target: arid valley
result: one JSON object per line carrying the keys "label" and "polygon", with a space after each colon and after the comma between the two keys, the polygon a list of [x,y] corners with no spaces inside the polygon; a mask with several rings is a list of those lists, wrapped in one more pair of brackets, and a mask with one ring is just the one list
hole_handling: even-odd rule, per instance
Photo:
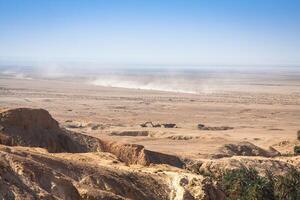
{"label": "arid valley", "polygon": [[[91,84],[82,78],[21,78],[12,74],[3,74],[0,79],[1,133],[1,163],[0,196],[5,199],[72,199],[209,199],[226,199],[226,192],[218,184],[218,179],[211,178],[222,176],[223,171],[244,168],[249,169],[253,168],[263,175],[268,170],[280,175],[288,172],[290,168],[299,168],[300,158],[295,151],[295,146],[300,145],[296,132],[300,129],[300,73],[296,73],[266,74],[256,72],[246,76],[243,72],[236,72],[232,78],[210,76],[214,81],[207,82],[205,89],[196,93],[102,86]],[[62,137],[58,134],[67,135]]]}
{"label": "arid valley", "polygon": [[55,0],[0,0],[0,200],[300,200],[300,1],[294,0],[147,0]]}

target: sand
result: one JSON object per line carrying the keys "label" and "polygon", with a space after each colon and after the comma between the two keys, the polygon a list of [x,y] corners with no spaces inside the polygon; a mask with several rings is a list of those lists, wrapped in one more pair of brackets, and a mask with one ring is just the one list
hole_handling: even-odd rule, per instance
{"label": "sand", "polygon": [[[75,78],[45,79],[21,79],[0,75],[0,109],[21,107],[40,108],[48,110],[51,114],[62,126],[74,131],[103,139],[107,139],[120,142],[140,144],[151,150],[195,159],[208,157],[217,152],[219,148],[226,144],[242,142],[250,142],[267,150],[271,145],[282,153],[288,153],[292,152],[297,132],[300,128],[300,84],[299,73],[292,76],[263,75],[259,73],[251,75],[251,79],[246,78],[238,82],[233,77],[231,81],[227,76],[223,87],[219,84],[210,86],[215,90],[207,91],[201,91],[197,94],[168,92],[148,90],[105,87],[88,84],[85,80]],[[153,127],[143,127],[139,125],[148,121],[155,123],[175,123],[177,128]],[[198,130],[198,124],[202,124],[208,127],[231,127],[234,129],[224,130]],[[125,132],[148,132],[147,136],[140,134],[110,134]]]}
{"label": "sand", "polygon": [[[184,86],[193,93],[184,93],[185,89],[172,87],[176,92],[108,87],[91,84],[90,77],[30,78],[22,78],[18,76],[0,75],[0,199],[119,199],[129,199],[138,200],[142,199],[199,200],[209,199],[214,200],[224,200],[228,194],[224,189],[220,181],[225,172],[240,169],[254,169],[263,177],[270,171],[274,176],[288,176],[292,169],[299,170],[300,156],[294,153],[294,145],[300,146],[300,142],[297,138],[297,133],[300,128],[300,79],[299,73],[262,74],[258,72],[250,74],[236,72],[232,77],[226,75],[211,77],[198,80],[191,77],[193,84]],[[145,84],[143,88],[153,87],[153,84]],[[169,88],[164,84],[162,89]],[[298,183],[293,188],[299,188]],[[156,84],[154,88],[161,88]],[[142,81],[147,79],[139,77]]]}

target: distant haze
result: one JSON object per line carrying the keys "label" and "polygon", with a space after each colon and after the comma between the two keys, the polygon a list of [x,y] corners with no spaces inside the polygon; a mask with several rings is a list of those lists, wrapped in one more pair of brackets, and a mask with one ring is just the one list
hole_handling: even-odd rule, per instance
{"label": "distant haze", "polygon": [[278,87],[289,87],[289,92],[297,92],[300,85],[300,67],[260,67],[256,66],[242,67],[199,66],[191,67],[165,67],[159,68],[158,66],[145,68],[137,67],[128,68],[90,67],[77,66],[43,65],[39,67],[21,66],[10,66],[0,66],[0,79],[21,79],[27,81],[49,80],[70,81],[75,81],[82,84],[99,87],[111,87],[144,90],[166,91],[170,92],[196,94],[204,93],[208,94],[226,91],[236,91],[244,88],[248,90],[254,86],[257,90],[257,85],[263,85],[266,92],[278,91]]}

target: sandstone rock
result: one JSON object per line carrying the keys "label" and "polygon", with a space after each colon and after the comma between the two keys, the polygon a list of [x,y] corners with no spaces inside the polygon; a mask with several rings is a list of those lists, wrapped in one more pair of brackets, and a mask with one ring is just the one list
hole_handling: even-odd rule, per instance
{"label": "sandstone rock", "polygon": [[203,199],[212,200],[225,200],[226,198],[226,196],[224,192],[218,188],[217,183],[209,179],[205,179],[204,184],[203,182],[204,187],[205,195]]}
{"label": "sandstone rock", "polygon": [[176,124],[172,123],[165,123],[161,125],[165,128],[176,128],[177,127]]}
{"label": "sandstone rock", "polygon": [[128,164],[138,164],[142,165],[159,164],[166,164],[177,167],[181,168],[185,165],[184,164],[179,158],[175,156],[147,150],[142,145],[130,144],[122,144],[114,142],[107,142],[103,143],[103,151],[108,152],[109,152],[115,155],[122,161]]}
{"label": "sandstone rock", "polygon": [[149,134],[149,132],[147,131],[114,131],[110,133],[110,135],[115,136],[148,136]]}
{"label": "sandstone rock", "polygon": [[166,123],[160,124],[158,123],[156,124],[150,121],[148,122],[146,122],[139,125],[142,127],[152,127],[156,128],[160,127],[169,128],[176,128],[176,124],[174,123]]}
{"label": "sandstone rock", "polygon": [[222,131],[234,129],[233,127],[225,126],[214,126],[214,127],[203,125],[205,124],[198,124],[197,126],[199,130],[215,131]]}
{"label": "sandstone rock", "polygon": [[82,199],[91,200],[125,200],[125,198],[119,195],[117,195],[111,192],[103,190],[97,189],[91,187],[85,186],[81,186],[79,190],[80,196],[81,194]]}
{"label": "sandstone rock", "polygon": [[161,125],[159,124],[154,124],[153,122],[149,121],[144,123],[143,123],[139,126],[144,127],[161,127]]}
{"label": "sandstone rock", "polygon": [[81,198],[75,186],[69,180],[60,178],[56,178],[52,183],[51,189],[51,193],[54,195],[66,200],[80,200]]}
{"label": "sandstone rock", "polygon": [[172,135],[174,136],[169,136],[168,139],[177,140],[188,140],[197,139],[200,137],[196,136],[197,137],[193,136],[189,136],[177,135]]}
{"label": "sandstone rock", "polygon": [[270,148],[270,150],[265,150],[249,142],[240,142],[242,143],[234,144],[227,144],[223,146],[223,147],[219,149],[219,153],[216,154],[212,157],[217,158],[234,156],[255,156],[272,157],[280,155],[280,153],[273,148]]}
{"label": "sandstone rock", "polygon": [[[24,147],[5,147],[0,144],[0,199],[75,199],[131,199],[135,200],[144,199],[148,200],[157,199],[169,199],[170,190],[163,178],[155,174],[140,172],[136,172],[129,167],[124,167],[120,169],[105,165],[97,165],[94,160],[88,163],[78,160],[85,155],[79,153],[77,157],[68,158],[67,154],[60,154],[57,156],[44,152]],[[58,156],[67,156],[63,159]]]}
{"label": "sandstone rock", "polygon": [[[255,157],[235,156],[233,157],[224,158],[220,159],[202,160],[202,164],[199,166],[198,162],[195,162],[195,166],[193,168],[193,164],[190,164],[189,168],[193,169],[196,173],[209,176],[218,177],[222,175],[224,171],[228,170],[232,170],[244,168],[249,169],[253,169],[257,170],[261,174],[265,174],[268,170],[275,174],[281,174],[287,172],[290,168],[294,166],[298,166],[299,162],[298,158],[294,158],[292,157],[288,159],[276,158]],[[194,168],[200,168],[197,170]]]}
{"label": "sandstone rock", "polygon": [[67,152],[71,153],[103,151],[111,153],[117,156],[122,161],[128,164],[138,164],[142,165],[159,164],[167,164],[178,167],[183,167],[183,162],[178,157],[161,153],[146,150],[142,145],[121,144],[102,140],[89,136],[70,131],[60,128],[58,122],[50,115],[48,111],[41,109],[36,109],[20,108],[6,111],[0,113],[0,125],[4,127],[4,129],[0,134],[0,144],[15,146],[41,147],[46,149],[50,152]]}
{"label": "sandstone rock", "polygon": [[78,144],[70,138],[67,133],[60,128],[58,122],[50,116],[47,110],[39,109],[19,108],[6,111],[0,113],[0,124],[3,128],[2,135],[0,141],[2,144],[11,145],[29,146],[36,147],[41,147],[45,148],[50,152],[79,152],[84,151],[84,147]]}

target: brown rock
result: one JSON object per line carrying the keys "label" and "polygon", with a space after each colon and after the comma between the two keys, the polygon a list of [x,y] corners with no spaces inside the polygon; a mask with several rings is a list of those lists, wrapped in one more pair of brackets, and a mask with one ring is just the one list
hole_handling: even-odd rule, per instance
{"label": "brown rock", "polygon": [[117,156],[122,161],[128,164],[139,164],[143,165],[158,164],[167,164],[178,167],[183,167],[183,162],[178,157],[161,153],[146,150],[143,146],[131,144],[121,144],[113,142],[105,141],[89,136],[73,132],[60,128],[58,123],[46,110],[40,109],[19,108],[6,111],[0,113],[0,125],[4,127],[4,131],[1,132],[0,137],[0,144],[3,144],[13,146],[17,145],[17,146],[40,147],[45,148],[50,152],[68,152],[72,153],[87,152],[102,151],[111,153]]}
{"label": "brown rock", "polygon": [[36,147],[41,147],[45,148],[50,152],[80,152],[85,151],[84,147],[78,144],[69,137],[66,131],[60,129],[58,122],[52,118],[48,111],[41,109],[18,108],[6,111],[0,113],[0,124],[3,128],[0,140],[0,144],[13,145],[27,146]]}
{"label": "brown rock", "polygon": [[123,131],[117,132],[119,131],[114,131],[110,133],[110,135],[115,136],[148,136],[149,134],[149,132],[147,131]]}
{"label": "brown rock", "polygon": [[[46,151],[32,150],[26,147],[6,147],[0,145],[0,178],[0,199],[73,199],[102,199],[104,200],[109,199],[116,200],[131,199],[136,200],[143,199],[147,200],[158,199],[169,199],[170,190],[164,179],[157,175],[148,173],[136,172],[127,167],[122,169],[115,168],[111,166],[103,165],[99,166],[94,160],[89,163],[78,161],[86,154],[79,154],[71,158],[66,154],[61,153],[57,156],[47,153]],[[59,158],[63,155],[69,157],[68,159]],[[97,159],[101,161],[101,156]]]}
{"label": "brown rock", "polygon": [[222,131],[234,129],[233,127],[225,126],[212,126],[214,127],[203,125],[205,124],[198,124],[197,126],[199,130],[214,131]]}
{"label": "brown rock", "polygon": [[280,153],[273,148],[271,147],[270,146],[270,150],[265,150],[249,142],[240,142],[242,143],[234,144],[227,144],[223,146],[223,147],[219,149],[219,153],[218,153],[213,156],[215,158],[227,157],[236,156],[255,156],[272,157],[280,155]]}
{"label": "brown rock", "polygon": [[108,152],[109,152],[115,155],[122,161],[128,164],[138,164],[142,165],[159,164],[166,164],[177,167],[182,168],[184,164],[179,158],[175,156],[147,150],[142,145],[130,144],[122,144],[114,142],[107,142],[103,143],[103,151]]}

